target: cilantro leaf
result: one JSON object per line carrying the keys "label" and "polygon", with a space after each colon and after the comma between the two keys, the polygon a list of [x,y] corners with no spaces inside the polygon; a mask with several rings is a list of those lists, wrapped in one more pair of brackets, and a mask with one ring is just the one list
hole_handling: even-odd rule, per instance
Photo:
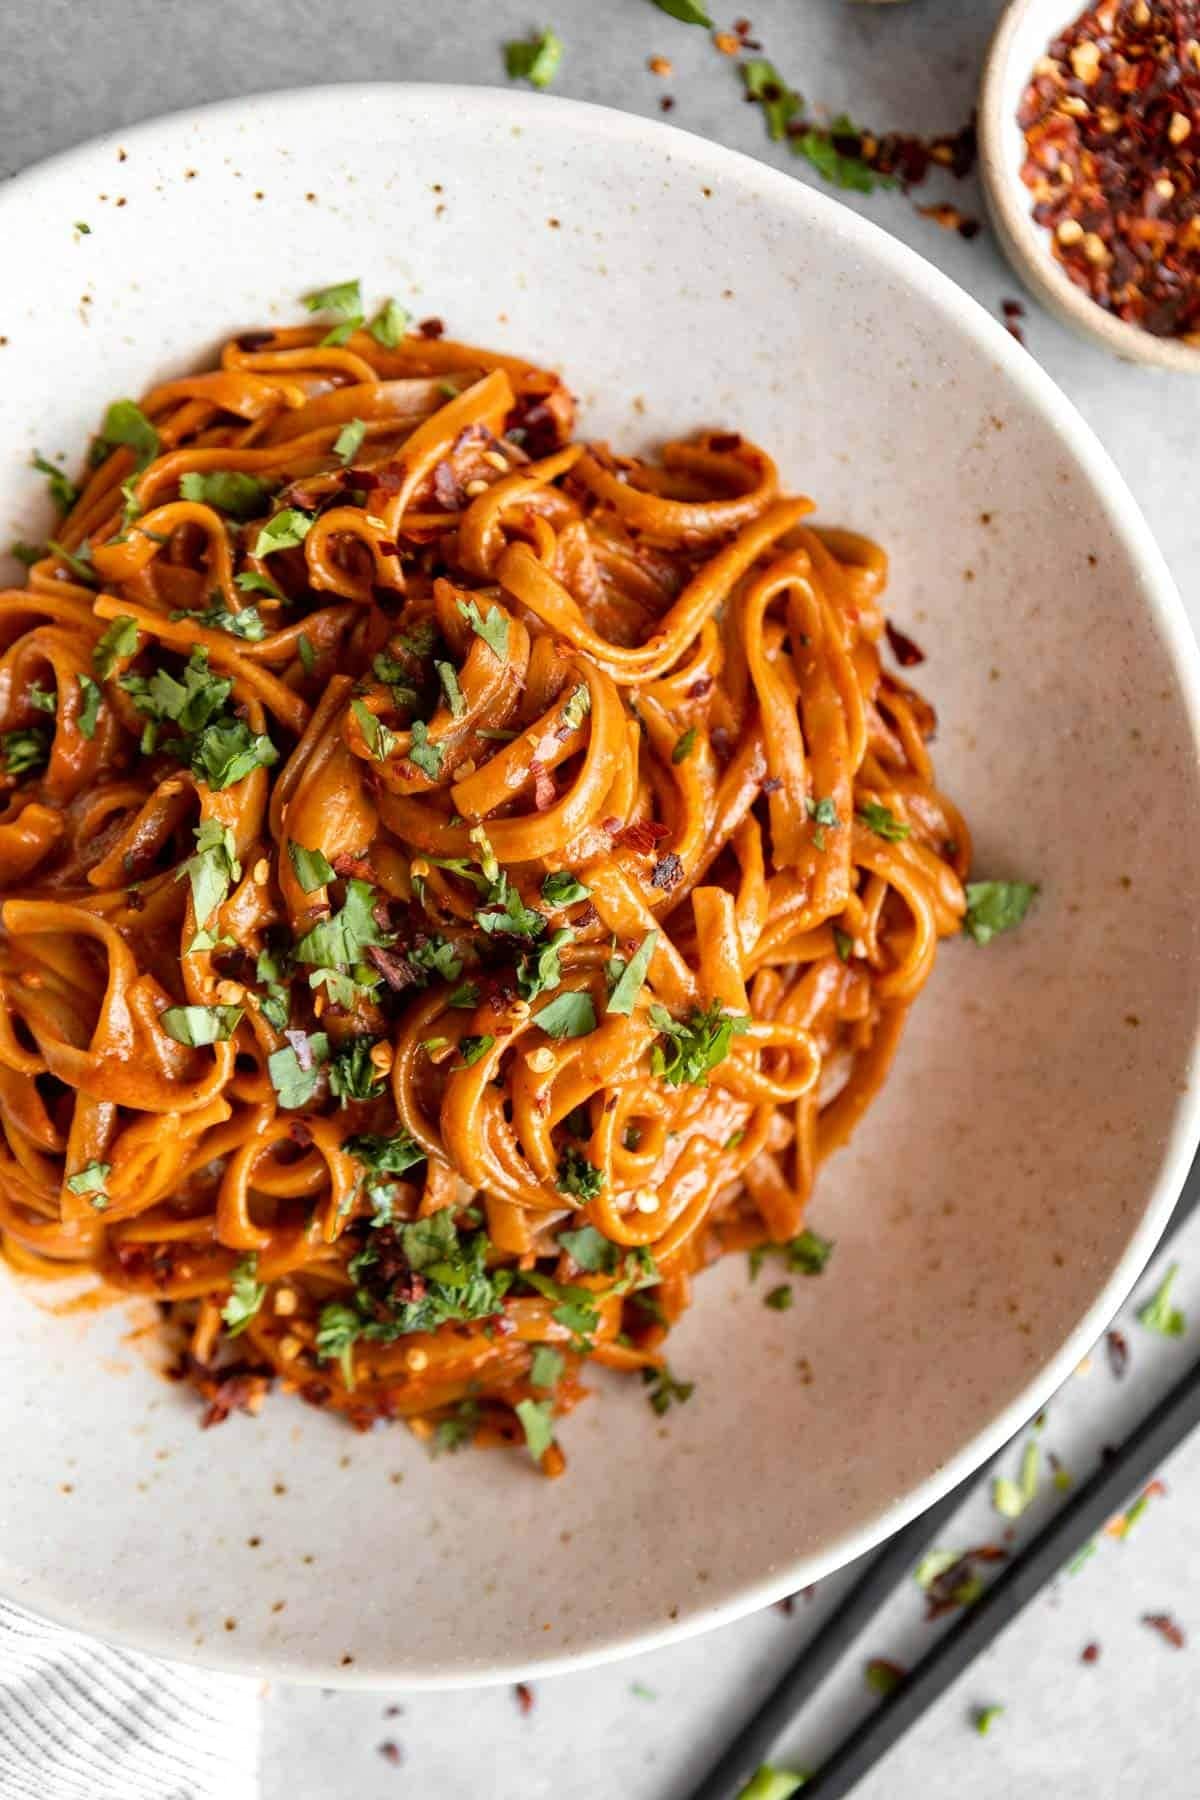
{"label": "cilantro leaf", "polygon": [[587,1225],[578,1230],[560,1232],[557,1241],[560,1248],[565,1249],[580,1268],[590,1273],[615,1273],[620,1254],[619,1247],[593,1226]]}
{"label": "cilantro leaf", "polygon": [[318,921],[297,943],[294,954],[297,961],[323,968],[348,970],[361,961],[365,950],[372,945],[383,946],[392,940],[379,927],[374,915],[374,892],[370,884],[359,879],[351,879],[347,885],[345,900],[340,910],[329,918]]}
{"label": "cilantro leaf", "polygon": [[590,898],[591,889],[581,883],[571,871],[558,871],[547,875],[542,882],[541,896],[552,908],[562,908]]}
{"label": "cilantro leaf", "polygon": [[366,429],[365,421],[355,419],[348,422],[339,432],[333,443],[333,451],[344,467],[356,457],[365,437]]}
{"label": "cilantro leaf", "polygon": [[240,879],[241,867],[236,855],[235,841],[231,830],[216,818],[205,819],[196,829],[196,851],[180,869],[178,878],[189,877],[196,924],[202,929],[227,896],[231,883]]}
{"label": "cilantro leaf", "polygon": [[453,665],[445,661],[435,661],[434,667],[452,717],[461,718],[467,710],[466,703]]}
{"label": "cilantro leaf", "polygon": [[88,675],[79,673],[77,679],[81,695],[81,703],[77,716],[78,727],[84,738],[90,740],[94,738],[102,698],[101,690],[95,681]]}
{"label": "cilantro leaf", "polygon": [[266,627],[256,607],[244,606],[235,614],[224,607],[219,596],[215,596],[206,610],[175,610],[169,615],[173,620],[192,619],[207,629],[221,631],[245,641],[261,642],[266,634]]}
{"label": "cilantro leaf", "polygon": [[303,1064],[296,1046],[290,1042],[268,1056],[268,1073],[282,1109],[296,1109],[306,1104],[313,1096],[318,1085],[320,1066],[328,1059],[329,1042],[326,1033],[309,1034],[305,1041],[305,1055]]}
{"label": "cilantro leaf", "polygon": [[727,1013],[717,1001],[708,1007],[695,1009],[682,1021],[676,1021],[661,1005],[651,1005],[650,1018],[662,1036],[650,1051],[652,1072],[672,1086],[689,1085],[706,1086],[708,1073],[728,1056],[733,1037],[749,1030],[749,1017]]}
{"label": "cilantro leaf", "polygon": [[50,746],[50,736],[44,729],[33,727],[0,734],[0,753],[6,773],[13,776],[32,773],[44,767],[49,760]]}
{"label": "cilantro leaf", "polygon": [[529,1453],[535,1462],[539,1462],[554,1440],[554,1409],[552,1400],[537,1401],[526,1399],[516,1403],[514,1410],[523,1428]]}
{"label": "cilantro leaf", "polygon": [[877,802],[869,801],[858,811],[858,817],[867,827],[886,841],[899,842],[908,838],[911,832],[911,825],[901,821],[885,806]]}
{"label": "cilantro leaf", "polygon": [[309,894],[335,880],[335,872],[323,852],[306,848],[293,840],[288,840],[288,854],[298,882],[303,892]]}
{"label": "cilantro leaf", "polygon": [[252,1253],[235,1263],[230,1276],[231,1295],[221,1312],[221,1316],[230,1337],[241,1334],[260,1309],[267,1292],[266,1285],[257,1281],[257,1255]]}
{"label": "cilantro leaf", "polygon": [[350,1100],[366,1101],[375,1098],[382,1092],[383,1080],[381,1072],[371,1060],[371,1051],[378,1039],[360,1035],[338,1049],[329,1066],[330,1092],[344,1104]]}
{"label": "cilantro leaf", "polygon": [[578,728],[591,709],[591,699],[590,692],[586,685],[581,683],[572,690],[564,705],[562,715],[564,723],[573,730]]}
{"label": "cilantro leaf", "polygon": [[597,1022],[593,1002],[589,993],[568,991],[558,995],[537,1013],[535,1023],[547,1034],[556,1039],[581,1037],[595,1030]]}
{"label": "cilantro leaf", "polygon": [[190,760],[193,773],[216,792],[241,780],[257,767],[269,767],[278,761],[278,751],[266,734],[254,734],[243,720],[219,721],[207,727],[195,743]]}
{"label": "cilantro leaf", "polygon": [[479,1035],[465,1035],[459,1040],[458,1049],[462,1068],[470,1068],[494,1047],[495,1039],[492,1034],[481,1034]]}
{"label": "cilantro leaf", "polygon": [[306,676],[311,676],[315,667],[316,657],[312,643],[307,634],[301,633],[297,640],[297,648],[301,664]]}
{"label": "cilantro leaf", "polygon": [[608,1014],[631,1015],[638,996],[644,984],[659,932],[653,929],[646,936],[627,964],[615,958],[609,968],[619,970],[605,1009]]}
{"label": "cilantro leaf", "polygon": [[118,660],[128,659],[136,653],[138,642],[138,628],[135,620],[127,615],[118,615],[109,625],[93,649],[92,655],[93,667],[99,679],[105,680],[111,677]]}
{"label": "cilantro leaf", "polygon": [[538,1345],[533,1354],[530,1372],[530,1382],[532,1386],[544,1389],[554,1388],[560,1378],[564,1367],[564,1360],[562,1354],[548,1345]]}
{"label": "cilantro leaf", "polygon": [[862,134],[846,114],[841,114],[834,119],[826,130],[811,128],[789,140],[792,153],[805,158],[825,180],[838,187],[869,194],[877,187],[890,187],[895,184],[891,176],[876,171],[861,154]]}
{"label": "cilantro leaf", "polygon": [[650,1405],[656,1414],[661,1416],[669,1410],[672,1404],[684,1404],[689,1400],[695,1389],[695,1382],[682,1382],[673,1377],[668,1367],[664,1365],[661,1369],[645,1368],[642,1372],[642,1379],[649,1389],[648,1397]]}
{"label": "cilantro leaf", "polygon": [[352,1136],[345,1140],[344,1149],[372,1173],[401,1174],[425,1159],[426,1153],[406,1129],[402,1127],[389,1137],[367,1134]]}
{"label": "cilantro leaf", "polygon": [[787,1800],[805,1785],[807,1777],[803,1774],[782,1769],[766,1764],[761,1764],[751,1779],[741,1790],[735,1800]]}
{"label": "cilantro leaf", "polygon": [[1170,1294],[1180,1266],[1172,1262],[1154,1296],[1137,1311],[1138,1322],[1161,1336],[1176,1337],[1184,1335],[1186,1330],[1186,1321],[1184,1313],[1170,1304]]}
{"label": "cilantro leaf", "polygon": [[579,1285],[559,1283],[533,1269],[520,1271],[520,1279],[545,1297],[559,1302],[550,1316],[572,1334],[575,1347],[587,1350],[592,1349],[591,1335],[599,1325],[600,1317],[596,1304],[597,1296],[592,1290]]}
{"label": "cilantro leaf", "polygon": [[67,1189],[77,1195],[90,1197],[91,1203],[96,1210],[104,1210],[107,1206],[106,1182],[112,1168],[111,1162],[92,1160],[66,1180]]}
{"label": "cilantro leaf", "polygon": [[574,939],[575,933],[570,927],[563,927],[553,933],[549,940],[538,949],[519,959],[515,969],[519,995],[527,1000],[532,1000],[541,993],[555,989],[560,985],[562,976],[560,951]]}
{"label": "cilantro leaf", "polygon": [[157,430],[135,402],[128,399],[119,399],[110,405],[104,418],[99,441],[105,451],[121,446],[131,449],[135,457],[135,473],[140,472],[159,454],[159,439]]}
{"label": "cilantro leaf", "polygon": [[383,763],[396,747],[397,737],[362,700],[356,698],[351,701],[351,709],[359,725],[364,740],[373,758]]}
{"label": "cilantro leaf", "polygon": [[478,1402],[472,1399],[464,1399],[436,1424],[432,1441],[433,1453],[454,1452],[474,1439],[480,1420],[480,1408]]}
{"label": "cilantro leaf", "polygon": [[191,653],[181,680],[160,667],[149,677],[129,673],[119,678],[119,685],[130,694],[138,711],[153,721],[176,723],[184,734],[198,734],[220,716],[232,692],[232,679],[212,674],[209,668],[207,649],[195,648]]}
{"label": "cilantro leaf", "polygon": [[793,1303],[794,1296],[792,1288],[786,1284],[780,1284],[768,1292],[764,1297],[764,1305],[773,1310],[780,1311],[785,1311],[790,1309]]}
{"label": "cilantro leaf", "polygon": [[443,746],[430,740],[426,723],[418,719],[411,723],[411,743],[407,759],[432,782],[439,778],[445,752]]}
{"label": "cilantro leaf", "polygon": [[330,1302],[323,1307],[319,1315],[315,1343],[317,1355],[323,1360],[338,1360],[346,1388],[354,1387],[352,1346],[363,1331],[364,1321],[356,1309],[339,1302]]}
{"label": "cilantro leaf", "polygon": [[1003,1476],[992,1480],[992,1500],[996,1511],[1006,1518],[1015,1519],[1021,1516],[1036,1496],[1038,1485],[1039,1450],[1036,1441],[1032,1439],[1024,1445],[1018,1481]]}
{"label": "cilantro leaf", "polygon": [[563,52],[563,43],[552,29],[548,29],[529,40],[514,40],[505,44],[505,68],[510,79],[527,79],[536,89],[543,89],[549,85],[557,72]]}
{"label": "cilantro leaf", "polygon": [[313,515],[295,508],[287,508],[274,515],[261,529],[254,547],[253,555],[260,559],[277,551],[298,546],[303,543],[314,521]]}
{"label": "cilantro leaf", "polygon": [[802,1232],[782,1246],[787,1266],[789,1271],[806,1275],[818,1275],[823,1271],[834,1249],[834,1242],[805,1227]]}
{"label": "cilantro leaf", "polygon": [[708,29],[712,29],[712,20],[694,0],[654,0],[654,4],[665,13],[684,23],[698,25]]}
{"label": "cilantro leaf", "polygon": [[343,320],[362,313],[362,300],[359,280],[355,278],[309,293],[303,297],[303,304],[309,313],[328,312]]}
{"label": "cilantro leaf", "polygon": [[395,348],[404,337],[412,315],[393,298],[389,298],[369,326],[370,333],[380,345],[386,348]]}
{"label": "cilantro leaf", "polygon": [[586,1201],[597,1197],[606,1184],[603,1171],[591,1163],[575,1145],[568,1145],[559,1160],[556,1185],[560,1191]]}
{"label": "cilantro leaf", "polygon": [[57,692],[46,689],[35,683],[33,687],[28,690],[26,697],[27,701],[37,709],[53,716],[57,714]]}
{"label": "cilantro leaf", "polygon": [[800,95],[791,90],[769,61],[762,58],[751,58],[740,65],[742,78],[748,99],[760,104],[766,118],[769,137],[775,142],[787,137],[787,128],[802,104]]}
{"label": "cilantro leaf", "polygon": [[52,499],[62,513],[69,513],[79,497],[79,490],[62,469],[56,464],[34,452],[31,458],[31,467],[47,476],[47,483]]}
{"label": "cilantro leaf", "polygon": [[498,606],[490,604],[486,617],[481,612],[477,602],[472,599],[467,601],[459,600],[457,604],[458,610],[471,627],[472,631],[484,641],[501,663],[507,660],[509,636],[509,620],[507,614]]}
{"label": "cilantro leaf", "polygon": [[239,1006],[178,1005],[164,1010],[159,1016],[158,1025],[173,1040],[187,1047],[204,1047],[232,1037],[243,1016],[243,1009]]}
{"label": "cilantro leaf", "polygon": [[509,886],[506,876],[502,876],[490,885],[488,896],[489,908],[501,907],[500,911],[481,908],[475,912],[476,923],[489,935],[510,934],[534,938],[542,936],[546,925],[546,918],[540,911],[526,907],[517,888]]}
{"label": "cilantro leaf", "polygon": [[281,589],[267,576],[257,571],[247,570],[235,575],[235,583],[243,592],[258,592],[283,602],[287,599]]}
{"label": "cilantro leaf", "polygon": [[678,765],[688,758],[693,752],[697,737],[697,727],[691,725],[679,738],[672,749],[671,760],[673,765]]}
{"label": "cilantro leaf", "polygon": [[833,935],[835,950],[839,960],[844,963],[848,962],[853,952],[854,946],[854,941],[852,936],[837,926],[833,926]]}
{"label": "cilantro leaf", "polygon": [[978,1734],[987,1735],[996,1719],[1004,1713],[1005,1709],[1003,1705],[995,1704],[977,1709],[974,1715],[974,1726]]}
{"label": "cilantro leaf", "polygon": [[1020,882],[989,881],[967,884],[965,891],[967,903],[963,929],[977,944],[985,945],[997,934],[1014,928],[1021,923],[1039,889],[1037,885]]}
{"label": "cilantro leaf", "polygon": [[260,512],[270,490],[269,484],[254,476],[240,471],[211,470],[207,471],[189,471],[182,476],[179,484],[181,497],[185,500],[210,506],[224,514],[241,521],[250,519]]}
{"label": "cilantro leaf", "polygon": [[462,972],[463,960],[450,941],[437,934],[424,942],[409,949],[405,959],[418,968],[440,977],[448,982],[455,981]]}

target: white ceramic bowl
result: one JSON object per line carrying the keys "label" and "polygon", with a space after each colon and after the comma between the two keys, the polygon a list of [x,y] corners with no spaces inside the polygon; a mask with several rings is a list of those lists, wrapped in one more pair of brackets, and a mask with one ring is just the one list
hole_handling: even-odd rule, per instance
{"label": "white ceramic bowl", "polygon": [[1039,300],[1069,326],[1125,360],[1200,374],[1200,349],[1173,338],[1158,337],[1104,310],[1071,280],[1053,254],[1050,234],[1032,218],[1032,197],[1019,172],[1025,159],[1024,136],[1017,121],[1018,107],[1037,60],[1046,54],[1048,44],[1085,10],[1085,0],[1011,0],[997,26],[985,63],[978,112],[980,166],[990,217],[1002,247],[1019,276]]}
{"label": "white ceramic bowl", "polygon": [[858,1555],[962,1478],[1047,1398],[1108,1320],[1143,1264],[1169,1212],[1198,1133],[1190,1076],[1200,998],[1197,656],[1164,564],[1110,461],[1050,381],[970,299],[899,243],[788,176],[662,125],[524,92],[383,86],[268,96],[178,117],[97,143],[19,178],[0,197],[7,270],[0,306],[0,541],[46,528],[29,449],[77,454],[108,401],[204,357],[233,330],[297,316],[297,295],[354,274],[464,335],[544,358],[568,371],[588,430],[628,445],[718,421],[770,446],[791,482],[817,495],[822,516],[876,533],[893,553],[893,614],[929,652],[920,678],[939,708],[938,771],[975,826],[979,872],[1037,878],[1044,892],[1022,930],[987,947],[944,945],[885,1092],[852,1144],[824,1172],[810,1218],[838,1244],[824,1277],[798,1281],[790,1313],[766,1310],[740,1256],[704,1276],[670,1354],[696,1396],[660,1421],[637,1386],[610,1382],[563,1427],[568,1475],[546,1483],[518,1455],[477,1453],[433,1461],[402,1428],[362,1437],[291,1399],[201,1433],[193,1400],[151,1375],[123,1316],[53,1317],[43,1291],[0,1279],[0,1591],[44,1614],[170,1655],[324,1681],[462,1684],[569,1666],[662,1642],[765,1604]]}

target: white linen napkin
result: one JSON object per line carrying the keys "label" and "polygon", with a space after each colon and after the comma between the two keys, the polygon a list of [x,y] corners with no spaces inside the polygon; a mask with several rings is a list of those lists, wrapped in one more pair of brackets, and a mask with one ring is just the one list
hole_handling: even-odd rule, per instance
{"label": "white linen napkin", "polygon": [[164,1662],[55,1627],[0,1601],[0,1795],[5,1800],[257,1800],[260,1729],[259,1682]]}

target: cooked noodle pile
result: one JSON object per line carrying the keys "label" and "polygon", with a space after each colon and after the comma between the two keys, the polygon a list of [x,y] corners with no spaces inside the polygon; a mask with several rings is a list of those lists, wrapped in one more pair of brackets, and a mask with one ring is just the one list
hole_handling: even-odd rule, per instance
{"label": "cooked noodle pile", "polygon": [[[9,1262],[28,1272],[94,1271],[111,1290],[154,1297],[187,1337],[184,1364],[215,1418],[257,1406],[272,1380],[361,1424],[401,1416],[441,1443],[524,1439],[547,1474],[562,1467],[554,1418],[574,1405],[585,1360],[642,1375],[657,1406],[677,1396],[662,1350],[699,1269],[728,1249],[787,1246],[795,1267],[825,1251],[802,1223],[818,1165],[847,1138],[882,1081],[940,938],[960,929],[970,841],[960,816],[932,783],[930,707],[880,661],[885,556],[862,537],[807,525],[811,502],[782,495],[769,456],[733,434],[704,432],[646,463],[571,439],[572,403],[559,378],[515,358],[444,340],[436,320],[407,333],[393,306],[373,322],[251,332],[225,346],[218,366],[110,407],[81,491],[23,587],[0,593],[0,1228]],[[345,314],[357,300],[351,284],[321,298]]]}

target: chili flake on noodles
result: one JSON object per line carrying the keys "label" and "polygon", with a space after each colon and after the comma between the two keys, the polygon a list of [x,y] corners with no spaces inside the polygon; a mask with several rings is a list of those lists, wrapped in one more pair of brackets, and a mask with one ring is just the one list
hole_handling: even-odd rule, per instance
{"label": "chili flake on noodles", "polygon": [[1071,279],[1107,311],[1154,334],[1200,342],[1200,0],[1100,0],[1057,37],[1035,65],[1018,112],[1027,152],[1021,176],[1033,195],[1033,218],[1051,231],[1053,253]]}

